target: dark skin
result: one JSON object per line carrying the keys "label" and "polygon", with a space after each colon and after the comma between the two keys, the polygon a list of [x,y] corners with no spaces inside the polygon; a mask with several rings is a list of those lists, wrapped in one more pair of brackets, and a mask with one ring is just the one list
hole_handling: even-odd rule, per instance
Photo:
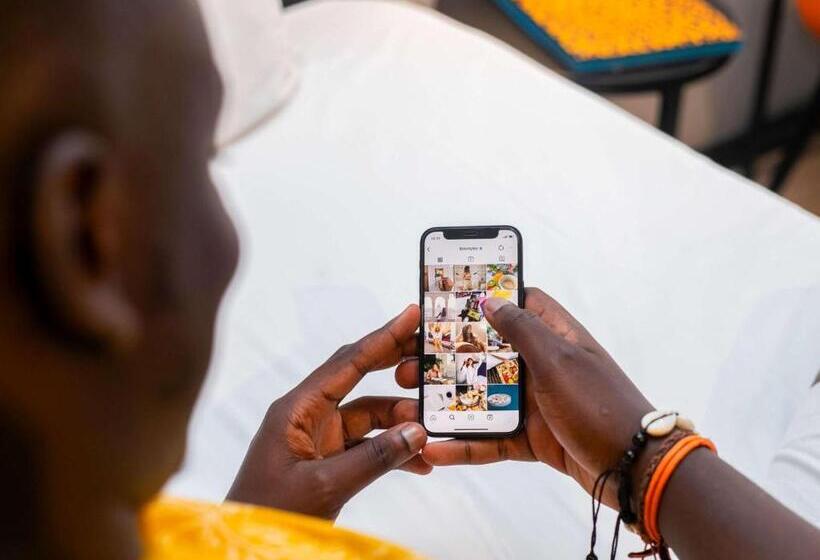
{"label": "dark skin", "polygon": [[[645,413],[654,409],[614,361],[577,320],[550,297],[534,288],[526,293],[526,309],[520,309],[503,299],[491,298],[483,307],[488,321],[520,351],[528,366],[526,429],[515,438],[495,441],[462,440],[428,444],[424,451],[425,460],[434,465],[483,464],[506,460],[541,461],[574,478],[589,493],[598,474],[616,465]],[[672,476],[660,506],[659,527],[666,540],[681,559],[742,558],[746,559],[805,558],[807,551],[820,550],[820,531],[792,512],[710,452],[701,449],[692,453]],[[632,472],[636,480],[648,467],[648,462],[661,440],[651,440]],[[418,378],[409,362],[396,373],[400,385],[411,388]],[[605,501],[609,506],[617,507],[614,482],[608,486]]]}
{"label": "dark skin", "polygon": [[[186,0],[0,0],[0,67],[0,215],[0,318],[0,441],[4,510],[0,532],[0,558],[139,558],[138,510],[154,497],[182,461],[189,418],[209,363],[216,312],[237,262],[237,238],[208,174],[213,134],[221,102],[221,85],[195,5]],[[405,354],[414,354],[418,307],[413,305],[379,331],[339,352],[291,393],[273,404],[231,493],[231,498],[332,518],[357,491],[394,467],[425,475],[431,469],[417,454],[426,441],[414,400],[367,398],[340,407],[340,402],[366,372],[397,364]],[[390,428],[376,438],[364,439],[373,428]]]}

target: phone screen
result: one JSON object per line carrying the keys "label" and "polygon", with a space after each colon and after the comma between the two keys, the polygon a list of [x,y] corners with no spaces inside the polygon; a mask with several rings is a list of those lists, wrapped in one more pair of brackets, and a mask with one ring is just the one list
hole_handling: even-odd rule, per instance
{"label": "phone screen", "polygon": [[502,297],[520,306],[523,299],[522,264],[522,244],[519,232],[510,226],[468,228],[434,228],[425,233],[422,240],[421,279],[422,324],[420,330],[420,415],[422,423],[431,435],[446,437],[497,437],[514,433],[519,429],[522,415],[522,366],[515,348],[500,336],[485,319],[481,304],[487,297]]}

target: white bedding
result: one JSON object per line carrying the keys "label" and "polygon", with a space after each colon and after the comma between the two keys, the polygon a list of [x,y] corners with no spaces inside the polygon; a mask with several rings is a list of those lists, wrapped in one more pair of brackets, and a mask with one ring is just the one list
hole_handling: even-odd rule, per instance
{"label": "white bedding", "polygon": [[[193,421],[186,467],[168,488],[171,492],[210,499],[222,499],[267,406],[344,343],[360,337],[417,298],[418,237],[432,225],[508,223],[518,226],[525,239],[526,283],[547,289],[583,321],[657,406],[686,410],[717,443],[722,455],[761,484],[794,412],[820,368],[820,220],[755,185],[711,163],[677,142],[522,57],[504,45],[424,9],[389,1],[310,2],[285,11],[290,37],[300,57],[301,86],[291,101],[272,121],[221,155],[213,171],[239,227],[244,251],[240,271],[224,306],[211,376]],[[440,469],[424,479],[396,472],[365,491],[345,509],[339,523],[398,541],[436,558],[583,558],[588,544],[589,500],[572,482],[540,465],[509,464],[483,467]],[[358,393],[398,393],[387,371],[366,378]],[[607,514],[599,554],[607,547],[613,516]],[[622,558],[636,542],[623,539]]]}
{"label": "white bedding", "polygon": [[820,528],[820,485],[817,479],[817,474],[820,470],[820,382],[817,383],[797,409],[789,425],[783,440],[783,445],[777,450],[769,468],[769,483],[767,487],[773,495],[804,515],[807,520]]}

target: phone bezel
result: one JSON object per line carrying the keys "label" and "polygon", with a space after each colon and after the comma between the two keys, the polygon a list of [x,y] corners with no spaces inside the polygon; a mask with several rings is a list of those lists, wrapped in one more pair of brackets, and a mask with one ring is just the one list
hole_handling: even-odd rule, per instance
{"label": "phone bezel", "polygon": [[448,233],[463,236],[453,238],[474,239],[490,239],[490,237],[480,237],[480,231],[496,230],[496,238],[499,230],[506,229],[512,231],[517,235],[518,269],[518,306],[524,308],[525,294],[523,256],[523,238],[517,227],[506,225],[496,226],[445,226],[428,228],[421,236],[420,242],[419,281],[419,305],[421,309],[421,315],[418,335],[418,350],[417,355],[419,362],[418,380],[419,384],[419,422],[425,429],[430,437],[437,437],[459,439],[497,439],[513,437],[523,430],[526,415],[525,382],[526,365],[519,353],[519,418],[517,426],[509,432],[489,432],[485,431],[467,432],[463,431],[453,432],[432,432],[427,429],[424,420],[424,376],[421,365],[424,355],[424,302],[425,242],[428,235],[434,232],[442,232],[446,239]]}

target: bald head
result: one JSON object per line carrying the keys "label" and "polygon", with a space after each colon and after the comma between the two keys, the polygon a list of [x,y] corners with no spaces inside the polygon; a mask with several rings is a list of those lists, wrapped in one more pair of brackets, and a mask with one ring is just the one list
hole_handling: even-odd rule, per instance
{"label": "bald head", "polygon": [[[0,0],[2,40],[0,49],[0,95],[0,184],[0,225],[0,254],[16,263],[17,288],[24,291],[39,290],[40,275],[30,250],[35,183],[49,155],[73,151],[73,157],[105,159],[105,172],[119,171],[121,187],[129,190],[130,203],[137,204],[141,197],[155,195],[172,204],[180,189],[170,188],[169,160],[187,151],[189,170],[211,155],[214,123],[221,103],[221,83],[213,63],[198,9],[192,0]],[[159,294],[169,291],[166,275],[157,274],[152,288]],[[39,291],[30,298],[36,312],[49,303],[47,295]],[[162,223],[164,216],[145,207],[156,221],[155,227],[172,229],[174,224]],[[103,162],[79,162],[76,170],[84,173]],[[40,313],[42,319],[54,326],[54,313]],[[158,253],[156,264],[164,268],[166,258]],[[70,142],[64,141],[67,134],[74,135]],[[78,146],[77,136],[85,138]]]}
{"label": "bald head", "polygon": [[[57,126],[59,121],[101,126],[100,117],[112,100],[106,98],[104,91],[108,86],[105,76],[110,69],[119,67],[120,74],[134,64],[134,37],[122,23],[127,20],[123,6],[128,6],[127,12],[138,20],[146,21],[145,2],[108,2],[101,0],[0,0],[3,16],[0,20],[0,63],[6,71],[0,74],[0,118],[5,126],[0,129],[3,148],[14,148],[16,135],[38,124]],[[127,54],[132,56],[131,64],[123,66],[120,59]],[[119,38],[122,48],[110,48]]]}
{"label": "bald head", "polygon": [[[0,363],[0,446],[4,457],[21,457],[16,463],[0,462],[0,489],[6,496],[17,483],[17,495],[42,508],[33,518],[57,541],[56,548],[92,559],[110,543],[112,553],[101,557],[124,557],[123,521],[158,490],[182,459],[187,422],[209,361],[215,313],[236,261],[236,238],[207,173],[222,92],[196,5],[187,0],[0,0],[0,219]],[[0,518],[0,557],[10,557],[3,548],[5,520]],[[89,534],[97,534],[95,555],[86,550]],[[20,472],[31,473],[37,483],[25,485]]]}
{"label": "bald head", "polygon": [[[221,86],[195,4],[188,0],[0,0],[0,75],[0,181],[4,186],[0,195],[0,223],[12,227],[21,219],[27,219],[33,176],[50,142],[66,131],[84,131],[104,143],[127,172],[146,173],[152,170],[146,164],[162,165],[155,156],[160,152],[179,151],[179,146],[197,143],[200,150],[210,153],[213,122],[221,101]],[[0,226],[0,255],[8,255],[7,250],[23,248],[8,227]],[[139,191],[161,185],[154,178],[140,186]]]}
{"label": "bald head", "polygon": [[[190,0],[0,0],[0,65],[4,70],[0,76],[0,155],[18,151],[26,140],[60,126],[79,125],[92,127],[109,136],[122,135],[129,120],[164,116],[161,99],[169,110],[173,98],[168,94],[180,88],[188,77],[198,79],[203,99],[219,87],[196,6]],[[150,111],[148,115],[136,110],[140,103]],[[211,74],[193,76],[195,72]]]}

